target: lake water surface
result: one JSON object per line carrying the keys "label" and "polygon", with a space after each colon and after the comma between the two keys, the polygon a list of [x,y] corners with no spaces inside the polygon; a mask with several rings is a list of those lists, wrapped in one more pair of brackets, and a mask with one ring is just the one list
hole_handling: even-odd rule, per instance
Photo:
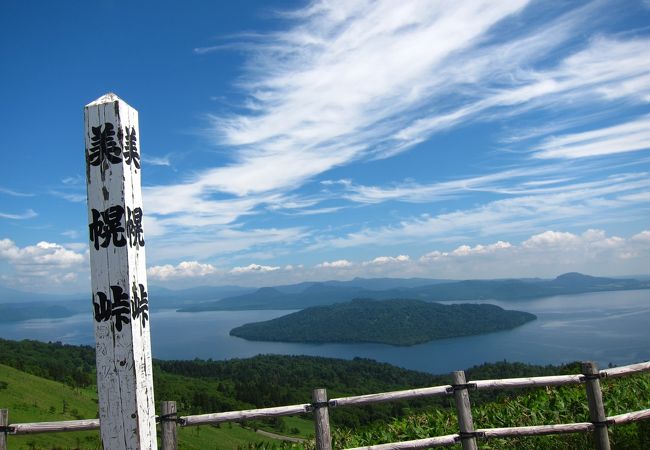
{"label": "lake water surface", "polygon": [[[542,364],[556,364],[580,360],[595,360],[602,367],[610,363],[620,365],[650,360],[650,290],[604,292],[516,301],[481,301],[495,304],[507,309],[516,309],[536,314],[538,319],[515,329],[482,335],[440,340],[409,347],[399,347],[381,344],[306,344],[248,341],[228,335],[230,329],[245,323],[266,320],[286,314],[292,311],[243,311],[180,313],[172,310],[154,311],[151,318],[153,356],[160,359],[218,359],[245,358],[260,354],[299,354],[351,359],[355,357],[369,358],[407,368],[434,373],[443,373],[467,368],[477,364],[503,360]],[[0,325],[0,336],[7,339],[31,339],[93,345],[94,341],[90,308],[87,314],[79,314],[65,319],[42,319]]]}

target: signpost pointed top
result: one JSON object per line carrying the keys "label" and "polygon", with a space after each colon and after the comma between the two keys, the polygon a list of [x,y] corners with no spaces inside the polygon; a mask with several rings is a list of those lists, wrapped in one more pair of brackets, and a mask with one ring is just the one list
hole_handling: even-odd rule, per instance
{"label": "signpost pointed top", "polygon": [[110,92],[100,97],[94,101],[85,106],[89,107],[107,103],[112,103],[117,101],[121,101],[124,102],[114,93]]}

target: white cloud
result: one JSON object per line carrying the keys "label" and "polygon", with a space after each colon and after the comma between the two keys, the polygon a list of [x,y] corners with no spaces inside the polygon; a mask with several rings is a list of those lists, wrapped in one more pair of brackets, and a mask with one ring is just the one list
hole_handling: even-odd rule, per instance
{"label": "white cloud", "polygon": [[203,277],[217,273],[218,271],[213,265],[200,263],[196,261],[183,261],[175,266],[169,264],[160,266],[155,266],[147,268],[147,275],[153,279],[166,280],[176,278],[186,278]]}
{"label": "white cloud", "polygon": [[53,190],[49,192],[50,194],[63,199],[70,202],[75,203],[81,203],[86,202],[88,196],[84,193],[78,193],[64,192]]}
{"label": "white cloud", "polygon": [[466,245],[462,245],[455,249],[452,253],[457,256],[468,256],[478,254],[482,254],[493,253],[502,250],[511,248],[512,246],[509,242],[499,241],[493,244],[485,245],[479,244],[473,247]]}
{"label": "white cloud", "polygon": [[171,162],[169,156],[167,155],[163,157],[155,157],[151,156],[143,157],[142,159],[144,163],[156,166],[171,166]]}
{"label": "white cloud", "polygon": [[484,245],[478,244],[473,247],[465,244],[457,247],[457,248],[450,252],[444,252],[436,250],[430,252],[424,255],[420,258],[420,262],[429,262],[451,257],[469,257],[479,255],[493,254],[499,252],[512,249],[514,247],[509,242],[499,241],[495,243]]}
{"label": "white cloud", "polygon": [[377,257],[372,260],[363,262],[364,265],[380,265],[394,263],[404,263],[410,261],[410,257],[407,255],[399,255],[395,257],[389,256],[381,256]]}
{"label": "white cloud", "polygon": [[[427,203],[445,200],[477,192],[508,193],[523,193],[529,190],[531,177],[541,177],[534,186],[552,185],[566,182],[571,180],[552,178],[563,168],[557,164],[553,166],[535,167],[505,170],[490,174],[428,184],[421,184],[410,182],[399,183],[390,187],[356,185],[347,179],[345,183],[335,182],[328,182],[332,186],[338,184],[342,185],[344,190],[343,197],[354,202],[373,204],[394,200],[415,203]],[[519,183],[521,187],[512,187]]]}
{"label": "white cloud", "polygon": [[[466,235],[495,236],[515,233],[522,234],[554,226],[577,226],[598,221],[609,222],[618,220],[615,211],[625,211],[630,219],[635,210],[644,205],[644,196],[629,197],[629,193],[650,192],[650,180],[645,173],[630,173],[590,182],[564,184],[559,186],[542,186],[523,190],[511,189],[510,194],[520,193],[524,195],[492,201],[476,207],[431,216],[403,219],[396,225],[362,229],[340,237],[326,237],[309,248],[346,248],[367,245],[391,245],[416,242],[425,239],[440,241],[458,239]],[[602,215],[603,208],[607,208],[609,214]]]}
{"label": "white cloud", "polygon": [[317,268],[330,268],[334,269],[347,268],[352,266],[353,265],[350,261],[343,259],[339,260],[337,260],[329,262],[326,261],[315,266]]}
{"label": "white cloud", "polygon": [[[268,202],[267,193],[288,191],[299,186],[312,177],[332,168],[377,153],[421,106],[427,92],[443,89],[436,77],[441,67],[457,64],[449,60],[457,51],[477,45],[494,24],[520,11],[527,2],[517,0],[496,5],[488,1],[449,1],[433,4],[424,0],[398,3],[385,1],[350,5],[347,1],[317,2],[291,16],[292,25],[288,30],[258,37],[247,47],[251,53],[247,76],[242,84],[251,114],[212,118],[221,143],[235,149],[232,163],[224,167],[205,170],[186,182],[169,186],[154,186],[145,190],[148,212],[158,215],[174,215],[176,221],[188,213],[212,223],[229,223]],[[213,200],[216,193],[228,193],[245,200],[226,199]],[[200,54],[216,49],[196,49]]]}
{"label": "white cloud", "polygon": [[522,246],[528,248],[547,248],[552,247],[561,248],[565,246],[571,246],[575,243],[579,242],[579,237],[571,233],[566,232],[546,231],[545,232],[535,235],[522,243]]}
{"label": "white cloud", "polygon": [[[450,111],[443,112],[439,111],[427,118],[420,118],[396,135],[407,145],[420,142],[436,131],[446,129],[471,120],[478,120],[481,114],[491,120],[500,117],[511,116],[534,108],[565,107],[574,108],[598,102],[610,102],[616,100],[644,103],[650,101],[650,65],[646,64],[650,57],[650,39],[619,40],[602,37],[592,40],[586,48],[567,57],[553,69],[538,71],[532,69],[511,73],[514,81],[510,86],[487,89],[485,83],[478,84],[471,101]],[[575,27],[575,19],[564,22],[564,27]],[[513,44],[507,43],[503,46],[525,44],[523,39]],[[534,39],[542,37],[544,33],[538,33]],[[591,13],[579,20],[585,20]],[[526,59],[533,55],[525,54]],[[488,109],[492,114],[485,114]],[[525,62],[534,64],[533,60]]]}
{"label": "white cloud", "polygon": [[50,266],[69,267],[81,263],[84,259],[83,255],[67,249],[58,244],[43,241],[31,246],[20,248],[12,241],[8,239],[2,239],[0,242],[0,258],[7,260],[13,264],[23,266],[37,265],[38,266]]}
{"label": "white cloud", "polygon": [[43,241],[36,244],[23,247],[19,247],[11,239],[0,239],[0,260],[6,261],[12,269],[9,273],[2,275],[5,283],[20,289],[50,291],[53,285],[65,285],[66,289],[73,288],[80,289],[87,286],[83,285],[84,280],[79,275],[88,274],[87,252],[81,253],[58,244]]}
{"label": "white cloud", "polygon": [[31,193],[26,193],[15,191],[15,190],[2,187],[0,187],[0,193],[16,197],[31,197],[35,195]]}
{"label": "white cloud", "polygon": [[273,272],[281,269],[279,266],[273,266],[254,264],[254,263],[244,267],[234,267],[230,272],[234,274],[257,273]]}
{"label": "white cloud", "polygon": [[29,209],[24,212],[25,213],[19,214],[6,213],[0,212],[0,218],[2,218],[14,220],[21,220],[30,219],[36,217],[38,214],[34,211],[31,209]]}
{"label": "white cloud", "polygon": [[67,230],[63,232],[60,234],[71,239],[77,239],[80,235],[79,231],[75,229],[70,229],[72,230]]}
{"label": "white cloud", "polygon": [[604,155],[650,149],[650,116],[646,116],[625,123],[585,132],[575,133],[547,139],[535,149],[534,156],[538,158],[578,158]]}
{"label": "white cloud", "polygon": [[186,231],[170,236],[160,237],[160,235],[150,238],[150,228],[146,228],[149,248],[147,255],[149,261],[155,261],[194,258],[204,260],[209,260],[218,257],[226,257],[242,251],[249,253],[263,251],[272,247],[274,254],[280,253],[283,247],[291,245],[304,239],[309,235],[303,228],[290,228],[278,229],[274,228],[242,230],[234,228],[208,227],[198,232]]}
{"label": "white cloud", "polygon": [[434,250],[422,256],[419,261],[421,265],[418,270],[426,273],[425,267],[439,277],[462,278],[533,277],[553,277],[565,272],[576,271],[596,275],[629,275],[643,273],[645,267],[650,267],[650,232],[644,231],[627,239],[616,236],[609,236],[602,230],[590,229],[580,234],[549,230],[531,236],[520,244],[513,244],[501,241],[491,244],[470,246],[462,245],[451,251]]}
{"label": "white cloud", "polygon": [[[388,157],[409,149],[438,131],[475,121],[492,120],[524,113],[532,109],[557,110],[603,104],[640,103],[650,98],[650,39],[600,36],[576,45],[576,34],[592,36],[587,27],[600,20],[607,5],[596,1],[559,15],[549,11],[540,19],[525,0],[498,3],[482,0],[430,2],[426,0],[361,2],[335,1],[313,1],[303,8],[284,15],[288,29],[266,34],[240,35],[244,41],[194,49],[199,55],[231,48],[249,55],[240,86],[246,112],[212,117],[210,134],[230,150],[231,160],[222,167],[206,168],[171,186],[149,186],[144,189],[149,236],[166,236],[178,230],[211,232],[214,227],[241,224],[242,219],[272,211],[290,210],[293,215],[333,214],[343,208],[339,205],[319,205],[326,196],[305,201],[287,194],[325,171],[361,160]],[[438,183],[403,182],[389,186],[356,186],[349,180],[322,182],[326,186],[342,186],[344,199],[363,204],[394,200],[420,203],[446,199],[474,189],[503,193],[516,171],[504,170],[491,175]],[[617,141],[600,140],[598,151],[591,141],[589,149],[551,146],[560,142],[549,138],[537,148],[524,150],[537,156],[553,154],[564,159],[602,152],[608,153],[645,146],[646,137],[640,124],[636,134]],[[510,32],[496,34],[494,30],[505,27]],[[212,256],[202,251],[201,258]]]}

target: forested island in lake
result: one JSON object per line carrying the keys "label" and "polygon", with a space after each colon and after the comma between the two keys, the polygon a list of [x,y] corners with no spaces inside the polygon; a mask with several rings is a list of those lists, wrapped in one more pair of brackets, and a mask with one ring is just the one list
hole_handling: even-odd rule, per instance
{"label": "forested island in lake", "polygon": [[480,334],[514,328],[536,319],[535,315],[525,312],[504,309],[490,304],[455,304],[447,305],[408,299],[381,300],[355,299],[353,301],[309,308],[268,321],[247,324],[230,330],[231,335],[251,340],[288,342],[341,343],[379,343],[406,346],[418,344],[438,339]]}

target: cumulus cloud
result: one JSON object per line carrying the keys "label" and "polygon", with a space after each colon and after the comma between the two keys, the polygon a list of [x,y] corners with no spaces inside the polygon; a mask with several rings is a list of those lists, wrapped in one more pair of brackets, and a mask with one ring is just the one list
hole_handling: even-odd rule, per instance
{"label": "cumulus cloud", "polygon": [[153,279],[166,280],[176,278],[189,278],[202,277],[217,273],[218,271],[213,265],[200,263],[196,261],[184,261],[174,266],[169,264],[165,265],[151,267],[147,269],[147,275]]}
{"label": "cumulus cloud", "polygon": [[419,261],[422,265],[421,269],[426,267],[443,277],[462,278],[529,277],[552,277],[564,272],[577,271],[589,274],[604,275],[629,275],[644,272],[640,268],[650,266],[650,232],[644,231],[628,238],[607,235],[605,231],[597,229],[589,229],[580,234],[551,230],[538,233],[517,244],[500,241],[490,244],[462,245],[451,251],[434,250],[422,256]]}
{"label": "cumulus cloud", "polygon": [[20,248],[12,241],[8,239],[2,239],[0,242],[0,258],[7,260],[13,264],[21,266],[31,266],[29,265],[68,267],[78,264],[84,261],[84,256],[71,250],[69,250],[58,244],[43,241],[31,246]]}
{"label": "cumulus cloud", "polygon": [[380,265],[394,263],[401,263],[408,262],[411,258],[407,255],[399,255],[395,257],[389,256],[381,256],[377,257],[372,260],[363,262],[364,265]]}
{"label": "cumulus cloud", "polygon": [[495,243],[484,245],[478,244],[473,247],[468,245],[462,245],[450,252],[446,252],[435,250],[425,254],[420,259],[421,262],[429,262],[451,257],[468,257],[476,255],[483,255],[490,254],[509,249],[513,247],[509,242],[499,241]]}
{"label": "cumulus cloud", "polygon": [[2,275],[5,283],[24,289],[27,285],[30,290],[46,290],[53,285],[61,285],[65,284],[68,288],[72,286],[79,288],[84,285],[73,283],[85,281],[78,275],[88,273],[87,253],[82,253],[55,243],[42,241],[34,245],[19,247],[11,239],[0,239],[0,259],[8,263],[13,272]]}
{"label": "cumulus cloud", "polygon": [[350,261],[343,259],[339,260],[337,260],[329,262],[326,261],[316,265],[317,268],[336,268],[334,269],[343,268],[347,268],[352,266],[353,265]]}
{"label": "cumulus cloud", "polygon": [[281,269],[277,266],[261,265],[252,263],[252,264],[242,267],[234,267],[229,273],[236,274],[259,273],[273,272]]}

